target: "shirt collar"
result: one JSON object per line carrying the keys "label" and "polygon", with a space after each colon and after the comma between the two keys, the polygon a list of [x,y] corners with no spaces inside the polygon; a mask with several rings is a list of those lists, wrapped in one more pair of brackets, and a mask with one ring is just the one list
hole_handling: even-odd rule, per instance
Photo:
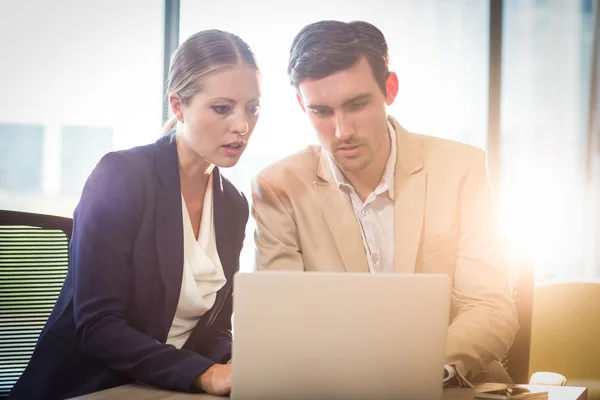
{"label": "shirt collar", "polygon": [[[393,201],[394,197],[394,187],[395,167],[397,155],[396,138],[396,133],[392,124],[388,120],[388,133],[390,136],[391,149],[381,181],[374,191],[375,195],[377,195],[387,192],[389,196]],[[332,156],[328,152],[324,152],[327,154],[327,159],[335,182],[339,188],[346,188],[351,190],[355,190],[345,178],[339,168],[335,163]]]}

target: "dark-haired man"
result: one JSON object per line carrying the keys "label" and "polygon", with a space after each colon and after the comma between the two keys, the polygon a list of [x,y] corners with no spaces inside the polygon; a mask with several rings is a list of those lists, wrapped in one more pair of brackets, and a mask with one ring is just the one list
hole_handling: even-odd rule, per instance
{"label": "dark-haired man", "polygon": [[518,326],[503,255],[497,236],[492,192],[489,182],[484,151],[462,143],[407,132],[396,120],[387,115],[387,106],[392,104],[398,92],[398,77],[388,70],[388,51],[386,41],[380,30],[366,22],[321,21],[307,26],[296,36],[291,48],[288,71],[291,82],[297,90],[298,102],[316,130],[321,146],[314,146],[280,161],[262,171],[253,182],[253,215],[257,224],[255,236],[257,269],[262,270],[333,271],[384,273],[445,273],[452,281],[452,319],[448,329],[446,358],[448,377],[456,374],[462,384],[473,380],[506,382],[511,381],[499,362],[511,346]]}

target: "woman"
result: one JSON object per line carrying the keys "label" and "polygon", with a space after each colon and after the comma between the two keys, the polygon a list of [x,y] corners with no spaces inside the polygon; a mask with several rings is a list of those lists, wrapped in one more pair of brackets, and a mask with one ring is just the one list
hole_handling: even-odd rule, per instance
{"label": "woman", "polygon": [[29,364],[11,392],[10,399],[64,399],[136,381],[174,390],[206,392],[219,395],[228,393],[231,385],[230,353],[231,348],[232,280],[238,268],[248,211],[248,201],[229,181],[220,175],[219,168],[235,166],[244,150],[258,119],[260,93],[259,74],[255,58],[248,45],[235,35],[216,30],[198,32],[185,41],[172,57],[168,85],[170,106],[174,116],[167,126],[166,135],[153,144],[107,154],[99,163],[87,181],[74,215],[69,268],[62,291],[41,335]]}

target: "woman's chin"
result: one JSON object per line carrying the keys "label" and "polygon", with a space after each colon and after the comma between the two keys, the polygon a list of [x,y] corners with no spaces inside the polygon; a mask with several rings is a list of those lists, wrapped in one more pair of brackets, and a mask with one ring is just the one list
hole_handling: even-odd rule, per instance
{"label": "woman's chin", "polygon": [[212,163],[216,166],[220,168],[230,168],[235,166],[239,161],[240,157],[225,157],[221,156],[218,160],[214,160],[217,162]]}

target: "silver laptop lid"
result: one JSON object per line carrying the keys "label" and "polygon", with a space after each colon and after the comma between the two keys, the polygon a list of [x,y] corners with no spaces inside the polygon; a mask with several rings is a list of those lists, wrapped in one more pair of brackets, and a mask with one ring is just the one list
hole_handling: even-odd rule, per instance
{"label": "silver laptop lid", "polygon": [[435,399],[441,397],[446,336],[450,309],[450,283],[447,275],[419,274],[382,274],[299,272],[238,273],[234,279],[233,387],[231,399]]}

